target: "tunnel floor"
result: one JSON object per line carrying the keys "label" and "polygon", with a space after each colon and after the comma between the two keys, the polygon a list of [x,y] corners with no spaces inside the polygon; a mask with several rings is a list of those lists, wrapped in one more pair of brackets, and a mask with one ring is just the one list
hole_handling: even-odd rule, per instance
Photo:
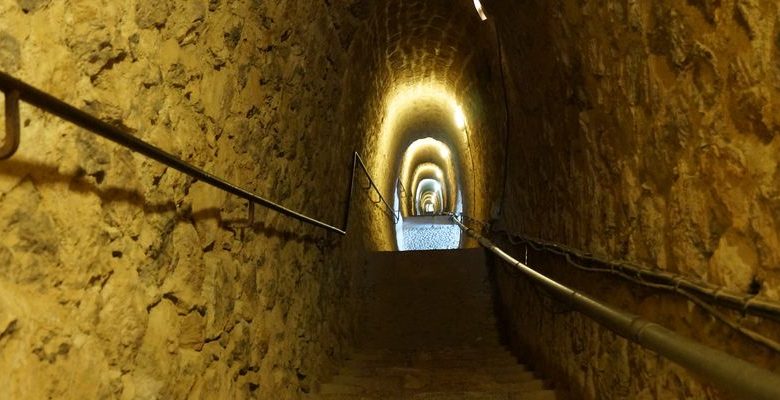
{"label": "tunnel floor", "polygon": [[450,217],[446,216],[415,216],[401,219],[397,225],[396,230],[398,247],[400,251],[423,250],[450,249],[456,249],[460,247],[461,237],[461,230],[454,224],[450,221]]}

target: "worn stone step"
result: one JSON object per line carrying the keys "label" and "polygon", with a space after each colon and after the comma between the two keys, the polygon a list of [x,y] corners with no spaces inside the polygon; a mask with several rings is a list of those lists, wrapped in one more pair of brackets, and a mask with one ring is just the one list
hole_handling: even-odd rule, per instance
{"label": "worn stone step", "polygon": [[[423,348],[438,349],[436,348],[479,346],[500,346],[502,342],[501,336],[496,333],[486,334],[475,337],[468,336],[454,339],[453,334],[449,334],[450,337],[419,331],[412,331],[410,332],[396,332],[392,334],[394,342],[391,343],[387,340],[362,340],[359,344],[363,347],[370,348],[383,347],[397,351],[413,351],[417,349]],[[485,327],[484,330],[496,331],[497,328],[491,326],[490,328]]]}
{"label": "worn stone step", "polygon": [[384,367],[406,367],[429,368],[467,368],[480,369],[486,366],[497,367],[505,367],[518,365],[517,360],[510,356],[502,357],[486,359],[461,359],[439,360],[430,359],[398,360],[385,360],[381,359],[375,360],[348,360],[345,364],[345,368],[361,368]]}
{"label": "worn stone step", "polygon": [[555,391],[551,390],[537,390],[539,391],[519,392],[508,393],[500,391],[496,392],[474,391],[460,391],[418,393],[400,394],[321,394],[313,396],[314,399],[329,400],[557,400]]}
{"label": "worn stone step", "polygon": [[502,346],[489,346],[491,347],[467,348],[447,348],[432,350],[391,350],[363,349],[355,351],[347,358],[354,360],[373,360],[384,359],[388,360],[399,359],[481,359],[486,359],[509,356],[513,357],[509,351]]}
{"label": "worn stone step", "polygon": [[408,400],[454,400],[458,399],[465,400],[556,400],[556,393],[552,390],[538,390],[538,391],[506,393],[498,393],[480,392],[466,391],[458,393],[425,393],[412,395],[402,398]]}
{"label": "worn stone step", "polygon": [[404,387],[402,377],[389,377],[394,379],[368,379],[358,384],[327,383],[320,386],[320,394],[385,395],[423,393],[433,393],[462,392],[466,391],[475,392],[498,393],[521,393],[526,392],[539,391],[544,389],[544,382],[538,379],[534,379],[526,382],[508,383],[496,383],[486,382],[459,384],[453,383],[446,389],[436,387],[429,389],[424,387],[416,389]]}
{"label": "worn stone step", "polygon": [[371,295],[367,297],[362,332],[357,341],[358,349],[345,360],[345,364],[330,382],[319,385],[315,398],[331,400],[400,400],[444,400],[455,399],[488,400],[554,400],[555,396],[534,373],[524,366],[503,346],[494,314],[488,272],[484,260],[484,251],[459,251],[450,252],[376,253],[367,267],[366,275]]}
{"label": "worn stone step", "polygon": [[457,388],[461,389],[476,388],[480,388],[486,386],[490,386],[510,384],[517,384],[532,381],[536,378],[532,372],[526,372],[519,374],[495,375],[473,373],[475,374],[445,374],[417,375],[411,374],[403,376],[404,380],[403,382],[404,388],[421,389],[429,389],[434,388],[438,389]]}
{"label": "worn stone step", "polygon": [[470,250],[423,252],[374,252],[366,268],[366,281],[371,293],[366,300],[362,330],[357,342],[366,347],[413,350],[417,349],[488,344],[495,345],[500,343],[489,282],[489,277],[483,249]]}
{"label": "worn stone step", "polygon": [[453,369],[437,369],[437,370],[413,368],[388,368],[375,371],[362,372],[362,371],[345,370],[341,372],[333,378],[335,382],[344,382],[347,380],[356,380],[354,381],[377,379],[387,379],[401,377],[410,377],[418,379],[422,379],[446,382],[452,381],[469,382],[489,381],[490,382],[514,382],[527,381],[535,378],[534,373],[526,370],[509,370],[503,371],[499,369],[495,369],[491,371],[483,370]]}
{"label": "worn stone step", "polygon": [[509,376],[525,374],[530,372],[528,368],[521,364],[507,366],[497,366],[485,365],[478,368],[468,367],[447,367],[423,368],[396,366],[358,367],[360,368],[346,367],[340,370],[340,375],[363,376],[402,376],[408,374],[438,374],[445,375],[449,374],[456,375],[483,374],[487,374],[493,376]]}
{"label": "worn stone step", "polygon": [[338,375],[330,382],[339,385],[358,386],[367,390],[386,390],[394,392],[398,390],[407,392],[412,391],[468,390],[488,390],[498,388],[513,390],[517,388],[525,389],[522,384],[536,380],[532,372],[527,372],[505,376],[497,376],[476,373],[468,374],[433,374],[428,371],[410,373],[402,375],[376,376],[366,376]]}
{"label": "worn stone step", "polygon": [[517,364],[517,359],[509,353],[496,353],[483,355],[473,354],[467,354],[443,356],[426,354],[408,355],[399,354],[393,355],[354,355],[349,357],[345,362],[356,362],[377,363],[381,362],[388,363],[397,363],[401,365],[413,364],[419,362],[440,362],[444,364],[450,361],[476,361],[491,362],[493,361],[506,362],[510,361]]}
{"label": "worn stone step", "polygon": [[390,377],[377,377],[373,378],[361,377],[335,376],[331,382],[321,385],[320,392],[325,393],[363,394],[378,393],[401,393],[403,390],[404,377],[400,376]]}

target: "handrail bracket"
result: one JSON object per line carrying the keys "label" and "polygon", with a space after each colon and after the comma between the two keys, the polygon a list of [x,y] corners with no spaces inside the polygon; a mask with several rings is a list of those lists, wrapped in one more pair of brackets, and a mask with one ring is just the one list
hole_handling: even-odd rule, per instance
{"label": "handrail bracket", "polygon": [[5,137],[0,150],[0,160],[4,160],[13,156],[18,149],[20,142],[20,133],[21,129],[19,105],[20,99],[19,91],[15,90],[5,91]]}

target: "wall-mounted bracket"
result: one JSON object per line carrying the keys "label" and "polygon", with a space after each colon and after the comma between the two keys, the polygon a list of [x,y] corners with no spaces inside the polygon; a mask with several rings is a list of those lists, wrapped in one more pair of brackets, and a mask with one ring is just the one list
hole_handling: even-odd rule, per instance
{"label": "wall-mounted bracket", "polygon": [[248,202],[248,206],[247,225],[250,227],[254,225],[255,221],[255,206],[254,202],[250,201]]}
{"label": "wall-mounted bracket", "polygon": [[8,159],[14,155],[19,147],[20,139],[20,131],[21,127],[20,123],[19,102],[19,92],[15,90],[5,92],[5,137],[2,145],[0,148],[0,160]]}

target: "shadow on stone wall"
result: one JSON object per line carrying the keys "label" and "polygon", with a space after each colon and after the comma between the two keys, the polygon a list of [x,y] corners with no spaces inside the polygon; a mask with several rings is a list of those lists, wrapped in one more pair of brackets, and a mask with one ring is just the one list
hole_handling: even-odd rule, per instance
{"label": "shadow on stone wall", "polygon": [[284,241],[315,244],[320,248],[335,245],[334,238],[303,232],[290,224],[280,227],[258,220],[250,221],[249,217],[243,218],[225,218],[222,208],[213,207],[201,209],[194,212],[189,208],[178,207],[174,200],[163,202],[151,202],[147,200],[145,194],[140,191],[118,186],[111,186],[102,184],[102,175],[88,175],[84,172],[72,174],[63,173],[55,166],[27,160],[13,159],[0,163],[0,176],[13,176],[19,178],[19,182],[29,179],[38,184],[50,184],[54,183],[67,184],[70,191],[81,194],[91,194],[97,196],[104,203],[123,203],[137,207],[148,214],[175,213],[177,222],[187,221],[192,222],[207,220],[214,220],[218,222],[219,227],[238,234],[243,238],[248,229],[254,233],[278,238]]}

